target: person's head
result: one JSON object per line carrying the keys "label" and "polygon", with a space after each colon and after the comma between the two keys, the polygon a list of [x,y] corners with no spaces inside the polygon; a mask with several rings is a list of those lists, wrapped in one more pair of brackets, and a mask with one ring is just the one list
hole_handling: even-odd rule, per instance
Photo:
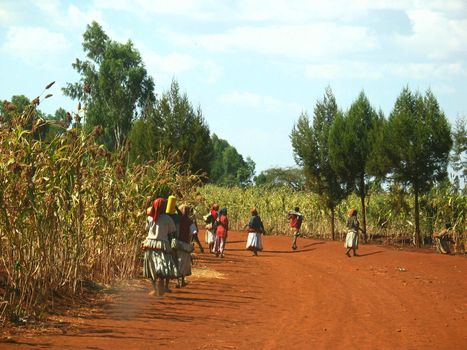
{"label": "person's head", "polygon": [[163,198],[156,198],[158,199],[154,200],[152,209],[153,209],[153,218],[156,222],[158,216],[163,213],[165,213],[167,204],[167,199]]}
{"label": "person's head", "polygon": [[299,207],[295,207],[294,210],[295,212],[299,212],[299,210],[300,212]]}
{"label": "person's head", "polygon": [[179,209],[182,214],[182,215],[187,216],[189,216],[191,214],[192,208],[188,205],[184,204],[180,206]]}
{"label": "person's head", "polygon": [[250,211],[251,215],[253,216],[257,216],[258,214],[257,209],[256,208],[252,208]]}
{"label": "person's head", "polygon": [[215,202],[212,206],[212,209],[216,211],[219,211],[219,205],[216,203]]}
{"label": "person's head", "polygon": [[350,210],[349,208],[348,215],[349,217],[356,216],[357,216],[357,210],[355,208],[351,208]]}
{"label": "person's head", "polygon": [[227,216],[227,208],[222,208],[221,210],[220,208],[219,215],[220,216],[222,215]]}

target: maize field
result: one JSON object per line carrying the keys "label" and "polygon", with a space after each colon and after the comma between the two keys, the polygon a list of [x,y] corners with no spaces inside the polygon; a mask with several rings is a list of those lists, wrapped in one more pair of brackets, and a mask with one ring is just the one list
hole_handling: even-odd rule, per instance
{"label": "maize field", "polygon": [[81,287],[91,282],[108,283],[113,280],[134,277],[140,270],[140,245],[145,236],[144,227],[147,208],[155,197],[174,194],[180,198],[193,198],[195,189],[200,186],[199,177],[182,172],[181,165],[170,159],[162,159],[142,165],[127,165],[127,148],[111,154],[95,142],[99,128],[87,135],[80,127],[80,111],[74,114],[74,127],[63,126],[63,132],[49,142],[44,142],[36,138],[36,132],[45,122],[36,115],[35,105],[31,105],[22,114],[15,114],[11,120],[0,122],[0,320],[20,321],[31,317],[40,316],[46,305],[51,305],[62,296],[79,294]]}
{"label": "maize field", "polygon": [[[199,190],[205,201],[197,210],[199,214],[206,214],[210,204],[215,203],[227,208],[230,228],[236,230],[243,230],[249,220],[251,207],[256,207],[265,227],[267,234],[290,234],[289,222],[287,218],[287,213],[297,207],[304,216],[301,233],[305,236],[322,239],[331,239],[331,233],[330,212],[324,206],[316,194],[308,192],[295,192],[288,188],[263,188],[259,187],[231,188],[220,187],[213,185],[207,185]],[[393,190],[389,192],[370,192],[366,198],[367,230],[370,240],[390,244],[410,244],[413,237],[414,197],[400,190]],[[456,242],[456,252],[465,252],[466,241],[467,197],[460,193],[452,193],[447,189],[434,189],[423,197],[421,201],[421,226],[425,243],[430,243],[432,233],[441,230],[448,221],[453,227],[453,237]],[[353,194],[337,206],[335,215],[336,239],[344,240],[346,232],[345,225],[348,208],[355,208],[360,211],[360,198]]]}

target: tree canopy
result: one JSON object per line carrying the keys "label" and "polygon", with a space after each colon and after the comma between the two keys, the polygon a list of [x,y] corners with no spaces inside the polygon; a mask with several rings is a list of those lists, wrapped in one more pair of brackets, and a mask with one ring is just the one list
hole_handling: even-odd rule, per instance
{"label": "tree canopy", "polygon": [[329,150],[332,167],[338,175],[353,183],[359,195],[361,200],[363,228],[363,234],[365,241],[367,237],[366,230],[366,218],[365,201],[367,178],[373,168],[378,168],[372,164],[379,159],[378,155],[375,152],[376,146],[376,142],[382,138],[376,136],[384,124],[381,116],[374,110],[364,92],[362,91],[344,116],[338,116],[333,124],[329,134]]}
{"label": "tree canopy", "polygon": [[84,103],[86,110],[85,128],[89,130],[96,126],[102,126],[104,131],[99,140],[106,145],[110,151],[122,147],[132,126],[132,121],[155,102],[154,87],[153,79],[147,73],[140,54],[134,47],[130,40],[124,44],[119,43],[110,39],[97,22],[93,22],[86,30],[83,36],[83,48],[88,60],[76,59],[72,66],[80,75],[80,82],[70,83],[63,89],[65,95]]}
{"label": "tree canopy", "polygon": [[281,187],[286,186],[293,190],[298,191],[304,190],[306,181],[304,172],[302,168],[296,167],[286,167],[288,168],[273,167],[263,171],[258,175],[254,177],[254,181],[256,186],[276,187]]}
{"label": "tree canopy", "polygon": [[235,147],[231,146],[226,140],[220,139],[217,135],[213,134],[212,136],[213,154],[211,162],[210,182],[222,185],[232,186],[233,185],[245,185],[250,184],[255,170],[255,164],[252,159],[248,157],[244,160],[242,155],[238,153]]}
{"label": "tree canopy", "polygon": [[291,133],[291,137],[292,145],[296,162],[304,168],[306,179],[306,185],[314,192],[318,194],[331,213],[331,231],[333,239],[334,237],[334,211],[337,204],[349,194],[350,187],[345,177],[340,176],[331,165],[329,149],[329,134],[335,118],[340,114],[336,101],[331,89],[327,87],[322,101],[317,102],[314,109],[314,115],[312,125],[310,122],[308,115],[303,112]]}
{"label": "tree canopy", "polygon": [[452,145],[452,141],[449,124],[436,99],[429,89],[424,96],[418,93],[413,93],[406,87],[402,91],[396,101],[388,121],[388,129],[391,140],[391,154],[393,161],[392,167],[394,180],[412,188],[415,198],[415,244],[419,247],[421,243],[419,217],[419,194],[429,190],[435,182],[446,178],[449,155]]}

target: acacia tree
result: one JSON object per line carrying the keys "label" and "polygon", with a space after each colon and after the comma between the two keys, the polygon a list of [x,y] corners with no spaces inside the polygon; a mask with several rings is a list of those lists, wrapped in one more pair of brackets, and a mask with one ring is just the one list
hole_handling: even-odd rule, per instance
{"label": "acacia tree", "polygon": [[418,93],[413,94],[407,87],[404,88],[396,101],[388,121],[388,131],[391,139],[394,180],[412,188],[414,194],[415,202],[414,208],[415,224],[414,242],[418,248],[421,244],[419,208],[419,196],[432,187],[434,182],[439,181],[446,178],[449,155],[452,145],[452,140],[450,132],[450,127],[444,114],[440,109],[439,104],[433,94],[429,89],[423,97]]}
{"label": "acacia tree", "polygon": [[378,168],[374,163],[378,160],[378,156],[375,151],[378,147],[378,141],[381,140],[381,131],[383,127],[384,118],[376,112],[363,92],[361,92],[358,97],[352,104],[345,116],[339,115],[333,124],[329,134],[329,150],[332,167],[337,174],[351,182],[359,195],[361,203],[363,239],[367,241],[366,222],[366,215],[365,200],[367,184],[373,169]]}
{"label": "acacia tree", "polygon": [[255,176],[254,180],[256,186],[279,187],[285,186],[295,191],[299,191],[304,190],[306,181],[304,172],[302,168],[296,167],[288,167],[286,168],[274,167],[265,170],[261,172],[258,176]]}
{"label": "acacia tree", "polygon": [[306,179],[306,184],[311,190],[319,195],[330,212],[331,222],[331,231],[332,239],[334,239],[335,225],[335,208],[337,204],[349,194],[351,188],[346,180],[338,175],[331,165],[329,149],[329,134],[334,120],[340,113],[334,96],[329,86],[326,90],[322,101],[318,101],[315,106],[314,111],[313,123],[311,124],[307,113],[302,113],[297,123],[294,127],[290,135],[296,163],[304,168]]}
{"label": "acacia tree", "polygon": [[124,44],[119,43],[110,39],[97,22],[93,22],[86,30],[83,36],[83,48],[88,60],[76,59],[72,66],[80,75],[79,82],[67,84],[63,90],[65,95],[84,103],[86,108],[85,121],[85,126],[88,130],[99,125],[105,130],[98,140],[112,150],[122,147],[132,126],[132,121],[143,111],[155,102],[153,79],[147,73],[140,54],[134,47],[130,40]]}

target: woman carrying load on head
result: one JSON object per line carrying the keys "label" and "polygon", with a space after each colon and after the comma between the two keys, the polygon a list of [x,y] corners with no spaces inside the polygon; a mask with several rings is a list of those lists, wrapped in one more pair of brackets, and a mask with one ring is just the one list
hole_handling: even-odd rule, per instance
{"label": "woman carrying load on head", "polygon": [[150,209],[146,221],[146,228],[147,236],[143,243],[144,257],[143,273],[144,277],[150,278],[153,285],[154,291],[149,294],[153,295],[156,294],[161,296],[167,291],[166,288],[170,279],[177,277],[178,273],[172,254],[172,251],[169,239],[169,234],[174,234],[176,230],[174,222],[169,215],[165,214],[167,200],[163,198],[157,198]]}
{"label": "woman carrying load on head", "polygon": [[256,208],[252,208],[250,212],[251,212],[251,216],[250,220],[248,224],[248,233],[249,231],[246,247],[246,249],[253,251],[253,255],[256,256],[258,255],[257,252],[263,250],[261,235],[265,232],[263,224],[260,217],[257,212]]}
{"label": "woman carrying load on head", "polygon": [[214,253],[214,245],[216,238],[216,229],[218,216],[219,206],[219,205],[215,203],[211,206],[210,212],[207,216],[206,229],[207,229],[205,237],[205,241],[208,245],[210,253]]}
{"label": "woman carrying load on head", "polygon": [[350,209],[348,212],[348,216],[346,224],[348,231],[346,237],[345,244],[345,248],[347,248],[346,253],[347,256],[350,257],[350,250],[354,251],[353,252],[353,256],[358,256],[356,252],[358,248],[358,230],[362,231],[359,226],[359,222],[357,218],[357,209]]}
{"label": "woman carrying load on head", "polygon": [[300,231],[303,219],[303,215],[299,212],[299,207],[295,207],[294,209],[295,210],[288,213],[288,218],[290,221],[290,225],[292,232],[293,237],[292,244],[292,249],[295,250],[297,249],[297,238],[301,235]]}
{"label": "woman carrying load on head", "polygon": [[216,238],[214,246],[214,251],[217,256],[224,257],[225,246],[227,238],[228,232],[228,226],[227,209],[223,207],[219,212],[219,216],[216,231]]}
{"label": "woman carrying load on head", "polygon": [[[191,254],[190,249],[183,249],[183,247],[179,247],[181,248],[176,250],[176,258],[178,270],[178,279],[176,287],[179,288],[186,286],[185,277],[192,275],[191,264]],[[178,239],[183,242],[185,247],[191,247],[191,234],[190,227],[193,223],[193,221],[190,217],[192,208],[186,205],[182,205],[179,210],[180,212],[180,228],[179,235]]]}

